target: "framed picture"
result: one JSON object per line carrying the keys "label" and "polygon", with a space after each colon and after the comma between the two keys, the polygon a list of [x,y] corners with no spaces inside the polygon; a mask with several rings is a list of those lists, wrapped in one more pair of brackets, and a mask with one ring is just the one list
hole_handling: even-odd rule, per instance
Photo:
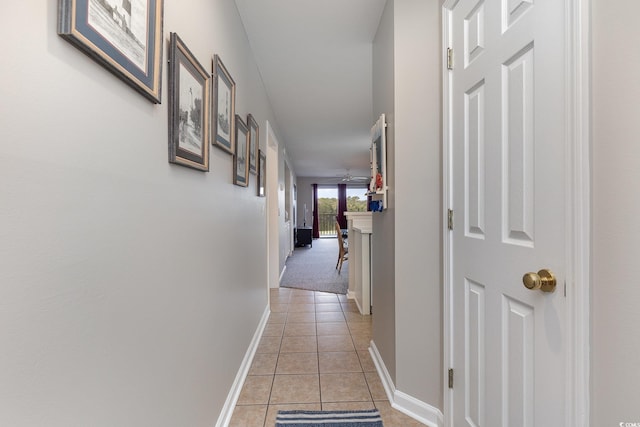
{"label": "framed picture", "polygon": [[154,103],[161,103],[161,84],[163,37],[163,0],[59,0],[59,9],[58,34],[95,60]]}
{"label": "framed picture", "polygon": [[259,144],[259,126],[252,114],[248,114],[247,119],[247,125],[249,129],[249,172],[253,174],[257,174],[257,164]]}
{"label": "framed picture", "polygon": [[260,197],[265,197],[266,193],[266,173],[267,175],[266,166],[266,155],[259,149],[258,163],[257,180],[257,195]]}
{"label": "framed picture", "polygon": [[170,33],[169,95],[169,162],[186,166],[208,172],[209,168],[210,86],[209,73],[196,59],[176,33]]}
{"label": "framed picture", "polygon": [[213,60],[212,73],[214,81],[213,87],[214,93],[212,98],[213,100],[212,117],[211,122],[213,125],[212,140],[212,144],[217,146],[230,153],[235,155],[235,124],[234,120],[235,114],[235,107],[236,85],[219,56],[215,55]]}
{"label": "framed picture", "polygon": [[247,125],[244,122],[240,116],[236,115],[235,117],[236,139],[235,144],[234,167],[234,184],[241,186],[247,187],[249,174],[248,159],[249,137]]}

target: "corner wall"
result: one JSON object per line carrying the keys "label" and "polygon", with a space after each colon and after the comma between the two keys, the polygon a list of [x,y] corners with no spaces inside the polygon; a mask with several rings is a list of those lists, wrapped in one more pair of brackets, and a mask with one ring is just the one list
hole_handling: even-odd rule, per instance
{"label": "corner wall", "polygon": [[593,180],[592,195],[592,275],[591,323],[592,328],[591,357],[591,427],[640,423],[640,411],[638,407],[638,386],[640,382],[640,298],[638,253],[640,206],[638,187],[640,180],[639,156],[640,117],[640,55],[636,44],[640,35],[636,17],[640,15],[640,5],[637,1],[623,0],[615,4],[602,0],[592,0],[592,107]]}
{"label": "corner wall", "polygon": [[381,112],[387,114],[387,169],[389,189],[387,211],[373,214],[373,274],[374,326],[373,339],[398,392],[420,401],[423,415],[432,420],[441,417],[437,408],[442,408],[442,265],[441,150],[440,1],[403,0],[387,2],[373,45],[374,71],[374,121]]}
{"label": "corner wall", "polygon": [[440,1],[402,0],[395,3],[395,239],[396,337],[397,373],[396,386],[402,392],[438,408],[443,408],[442,367],[442,211],[441,124]]}
{"label": "corner wall", "polygon": [[372,278],[373,318],[373,339],[392,380],[396,384],[396,321],[395,258],[395,109],[395,68],[394,64],[395,58],[394,50],[395,24],[394,16],[395,0],[387,0],[373,44],[373,111],[372,124],[383,112],[386,116],[387,126],[387,182],[389,189],[387,200],[388,206],[386,210],[372,214]]}
{"label": "corner wall", "polygon": [[168,73],[166,63],[169,32],[176,31],[203,65],[209,69],[212,54],[219,53],[238,85],[236,112],[245,118],[250,111],[260,123],[261,148],[265,150],[265,121],[275,122],[233,0],[165,1],[162,105],[154,105],[57,35],[57,1],[27,0],[3,4],[0,33],[6,42],[0,74],[0,127],[3,135],[0,150],[0,338],[4,344],[0,359],[0,425],[23,426],[212,426],[216,421],[240,364],[267,305],[265,199],[256,197],[255,176],[251,175],[249,189],[232,185],[232,156],[212,147],[210,155],[210,172],[206,173],[167,163]]}

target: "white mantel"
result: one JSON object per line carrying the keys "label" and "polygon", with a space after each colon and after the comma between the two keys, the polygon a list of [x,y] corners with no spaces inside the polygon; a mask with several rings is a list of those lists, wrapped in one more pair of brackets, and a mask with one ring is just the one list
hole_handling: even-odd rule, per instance
{"label": "white mantel", "polygon": [[372,212],[344,212],[347,219],[349,250],[348,258],[349,260],[349,287],[348,298],[355,299],[361,314],[370,314],[370,280],[371,276],[370,264],[372,224]]}

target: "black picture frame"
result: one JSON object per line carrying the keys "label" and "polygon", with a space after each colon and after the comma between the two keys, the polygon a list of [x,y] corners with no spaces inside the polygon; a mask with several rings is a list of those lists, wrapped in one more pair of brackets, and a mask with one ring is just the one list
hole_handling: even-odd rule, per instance
{"label": "black picture frame", "polygon": [[249,172],[252,174],[257,174],[257,168],[259,145],[259,126],[257,122],[252,114],[248,114],[247,119],[247,125],[249,129]]}
{"label": "black picture frame", "polygon": [[170,33],[169,63],[169,162],[189,167],[203,171],[209,170],[210,88],[210,77],[208,72],[198,61],[176,33]]}
{"label": "black picture frame", "polygon": [[123,0],[117,7],[107,0],[59,0],[58,13],[58,34],[140,93],[153,103],[161,103],[163,36],[163,0]]}
{"label": "black picture frame", "polygon": [[248,155],[249,139],[248,132],[248,128],[246,124],[240,116],[236,114],[235,119],[236,137],[234,159],[234,176],[233,183],[240,186],[247,187],[249,174]]}
{"label": "black picture frame", "polygon": [[267,172],[266,167],[266,157],[265,153],[261,150],[259,150],[258,160],[257,183],[257,195],[260,197],[266,197],[266,176]]}
{"label": "black picture frame", "polygon": [[222,61],[219,55],[215,55],[212,62],[213,92],[211,114],[212,131],[211,141],[212,145],[216,146],[231,154],[235,154],[235,110],[236,84]]}

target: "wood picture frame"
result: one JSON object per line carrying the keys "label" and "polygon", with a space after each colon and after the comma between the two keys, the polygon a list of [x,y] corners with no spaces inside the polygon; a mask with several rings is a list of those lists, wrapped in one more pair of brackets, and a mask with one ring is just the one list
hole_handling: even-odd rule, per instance
{"label": "wood picture frame", "polygon": [[203,171],[209,171],[210,89],[210,77],[208,71],[201,65],[176,33],[170,33],[169,64],[169,162],[189,167]]}
{"label": "wood picture frame", "polygon": [[258,160],[257,183],[257,195],[260,197],[266,197],[266,176],[267,172],[266,167],[266,154],[261,150],[257,150],[259,151]]}
{"label": "wood picture frame", "polygon": [[212,62],[213,92],[211,114],[212,131],[211,142],[212,144],[231,154],[235,154],[235,108],[236,84],[222,61],[219,55],[215,55]]}
{"label": "wood picture frame", "polygon": [[259,145],[259,126],[257,122],[252,114],[248,114],[247,119],[247,125],[249,129],[249,172],[253,174],[257,174],[257,168]]}
{"label": "wood picture frame", "polygon": [[234,166],[233,170],[234,172],[234,176],[233,183],[240,186],[247,187],[249,174],[248,155],[249,140],[248,127],[240,116],[236,115],[235,118],[236,138],[235,143]]}
{"label": "wood picture frame", "polygon": [[58,15],[58,34],[140,93],[153,103],[161,103],[162,62],[163,42],[163,0],[124,0],[120,1],[110,0],[59,0]]}

